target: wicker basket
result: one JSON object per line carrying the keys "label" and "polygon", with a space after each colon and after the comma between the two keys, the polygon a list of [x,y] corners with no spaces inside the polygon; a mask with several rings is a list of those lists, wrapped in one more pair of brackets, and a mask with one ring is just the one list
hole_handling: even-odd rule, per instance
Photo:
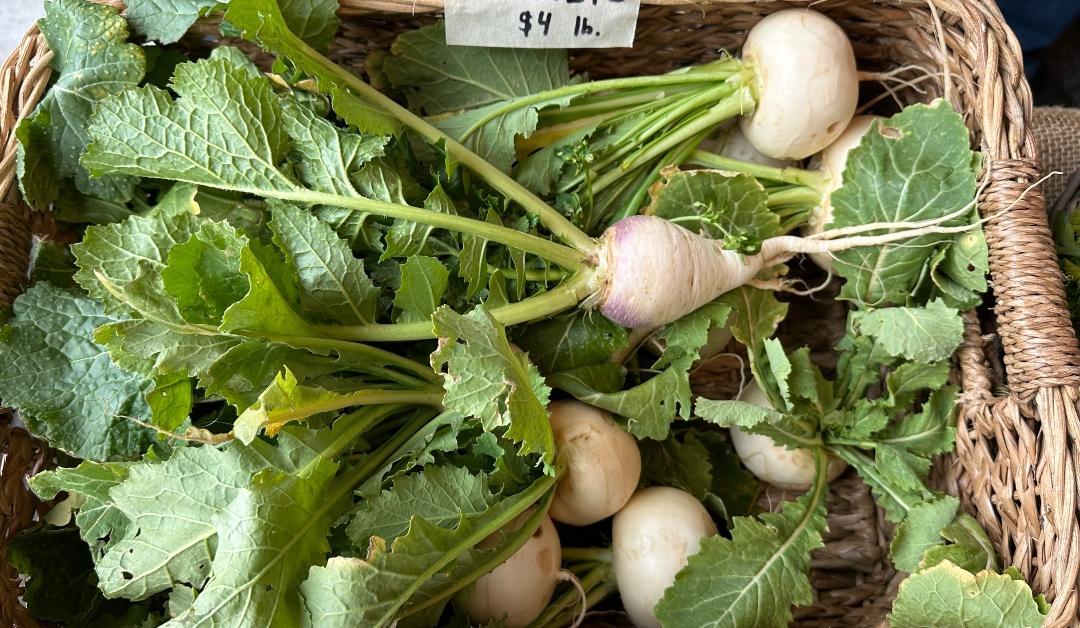
{"label": "wicker basket", "polygon": [[[1080,557],[1074,441],[1080,438],[1080,351],[1069,318],[1040,190],[1031,186],[1040,178],[1031,122],[1030,92],[1023,76],[1020,49],[993,3],[980,0],[847,0],[738,2],[718,0],[644,0],[634,50],[584,50],[573,55],[573,66],[595,77],[654,73],[715,57],[718,48],[736,49],[745,31],[765,14],[785,7],[810,5],[836,19],[853,39],[861,70],[882,71],[913,65],[935,76],[922,84],[928,93],[899,92],[907,102],[942,95],[965,114],[974,146],[985,155],[984,187],[979,208],[986,217],[994,298],[992,315],[967,317],[966,343],[958,354],[956,379],[964,385],[956,454],[938,466],[939,479],[988,530],[1006,564],[1013,564],[1054,604],[1048,626],[1075,624],[1080,596],[1076,589]],[[813,579],[818,603],[797,613],[802,625],[879,625],[899,579],[885,556],[889,530],[862,483],[849,477],[833,487],[828,545],[815,554]],[[48,224],[21,205],[14,185],[15,127],[19,118],[29,114],[49,82],[49,51],[35,29],[0,69],[0,307],[10,302],[24,284],[32,232],[48,231]],[[366,51],[388,45],[400,31],[429,22],[441,7],[439,0],[342,0],[343,27],[332,50],[334,59],[361,72]],[[50,454],[17,428],[0,429],[0,444],[6,453],[0,484],[0,543],[31,520],[36,505],[27,497],[24,476],[42,467]],[[18,607],[19,585],[8,567],[0,581],[0,621],[32,626]],[[189,37],[186,46],[206,46],[204,33]]]}

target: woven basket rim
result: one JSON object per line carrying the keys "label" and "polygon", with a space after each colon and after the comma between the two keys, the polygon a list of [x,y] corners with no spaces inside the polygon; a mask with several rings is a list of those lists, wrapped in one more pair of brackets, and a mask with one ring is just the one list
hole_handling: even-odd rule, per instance
{"label": "woven basket rim", "polygon": [[[1063,289],[1039,191],[1029,189],[1040,175],[1031,128],[1031,96],[1023,75],[1020,48],[994,4],[956,0],[828,0],[814,7],[826,11],[851,7],[868,12],[892,10],[919,11],[946,45],[940,56],[959,55],[974,69],[970,77],[974,103],[964,108],[981,141],[979,147],[987,158],[980,204],[984,215],[993,216],[986,226],[991,255],[997,329],[1005,355],[1002,362],[998,346],[987,342],[978,323],[969,315],[966,342],[957,359],[964,391],[960,426],[974,434],[967,445],[958,446],[956,475],[945,481],[954,493],[963,494],[977,484],[981,457],[998,454],[981,450],[1007,414],[1021,440],[1037,441],[1030,467],[1071,453],[1065,435],[1074,436],[1064,418],[1076,416],[1076,401],[1080,394],[1080,353],[1064,301]],[[34,28],[0,68],[0,222],[0,295],[17,292],[24,282],[26,253],[13,264],[3,251],[22,251],[31,231],[47,231],[52,227],[38,215],[32,217],[20,203],[12,179],[14,172],[14,121],[28,115],[47,86],[49,50]],[[1077,613],[1076,564],[1080,564],[1074,481],[1052,503],[1062,505],[1055,523],[1057,541],[1074,540],[1060,556],[1044,551],[1034,587],[1064,602],[1055,604],[1049,625],[1067,625]],[[1006,491],[1022,493],[1022,498],[1052,509],[1034,486],[1019,482],[979,491],[965,503],[1006,547],[1010,538],[1041,529],[1030,522],[1000,521],[995,501]],[[375,15],[396,14],[404,17],[441,11],[442,0],[342,0],[339,15],[347,19],[371,19]],[[747,4],[762,12],[808,3],[783,0],[744,3],[737,0],[643,0],[643,5],[702,11]],[[1008,372],[1013,394],[1003,398],[994,394],[993,381],[1001,363]],[[1015,560],[1023,559],[1014,541],[1009,555]],[[1025,575],[1040,562],[1027,557]],[[116,0],[94,0],[119,6]],[[1053,537],[1042,546],[1055,544]]]}

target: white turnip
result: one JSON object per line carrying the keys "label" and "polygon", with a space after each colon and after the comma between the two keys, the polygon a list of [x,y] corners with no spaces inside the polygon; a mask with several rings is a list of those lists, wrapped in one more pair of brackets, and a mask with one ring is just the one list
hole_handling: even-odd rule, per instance
{"label": "white turnip", "polygon": [[844,32],[835,22],[815,11],[803,9],[788,9],[768,15],[751,29],[742,50],[743,61],[752,65],[755,80],[753,88],[756,104],[753,114],[739,119],[743,132],[757,150],[778,159],[796,160],[806,158],[823,149],[841,134],[854,114],[858,101],[859,80],[852,46]]}
{"label": "white turnip", "polygon": [[[536,619],[548,605],[560,578],[561,546],[557,532],[550,518],[545,516],[531,538],[503,563],[494,570],[478,579],[461,602],[462,607],[474,623],[485,624],[491,621],[501,621],[503,625],[510,627],[526,626]],[[507,527],[511,532],[521,526],[531,512],[527,511],[510,523]],[[481,543],[480,547],[489,547],[497,541],[499,532]]]}
{"label": "white turnip", "polygon": [[[767,436],[747,432],[737,428],[731,428],[730,433],[733,445],[745,467],[759,479],[779,488],[791,490],[805,490],[810,487],[815,476],[815,456],[809,449],[790,449],[778,444]],[[743,391],[740,400],[762,407],[768,408],[772,407],[765,394],[756,383],[751,383]],[[841,474],[847,466],[843,461],[830,456],[827,466],[827,477],[830,482]]]}
{"label": "white turnip", "polygon": [[651,487],[639,490],[614,518],[612,532],[613,566],[623,606],[633,623],[640,628],[661,626],[654,613],[654,608],[667,588],[672,585],[676,574],[687,564],[687,558],[698,551],[701,539],[717,533],[717,528],[706,510],[696,498],[685,492],[671,487]]}
{"label": "white turnip", "polygon": [[[699,235],[662,218],[646,215],[636,215],[620,220],[605,231],[600,240],[595,275],[591,278],[593,293],[586,303],[596,307],[610,320],[629,328],[656,328],[674,321],[726,293],[752,281],[757,274],[798,254],[825,253],[860,247],[871,247],[932,233],[955,233],[969,230],[971,226],[941,227],[931,220],[917,227],[873,236],[854,235],[858,229],[845,229],[845,237],[830,239],[828,231],[811,238],[780,236],[766,239],[756,255],[743,255],[733,250],[723,249],[721,242]],[[876,223],[866,230],[886,229],[890,224]],[[946,215],[941,221],[955,217]]]}
{"label": "white turnip", "polygon": [[569,400],[553,402],[549,405],[550,419],[555,441],[560,470],[559,479],[548,515],[556,521],[578,526],[588,525],[613,515],[630,499],[639,482],[641,470],[641,456],[634,438],[616,424],[609,413],[584,403]]}

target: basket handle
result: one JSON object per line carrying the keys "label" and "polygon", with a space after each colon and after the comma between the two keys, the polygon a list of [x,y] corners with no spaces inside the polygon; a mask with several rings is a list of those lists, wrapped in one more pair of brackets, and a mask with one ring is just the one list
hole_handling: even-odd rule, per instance
{"label": "basket handle", "polygon": [[986,172],[990,180],[980,200],[982,213],[990,218],[985,230],[990,253],[990,267],[998,329],[1005,351],[1005,361],[1010,387],[1023,395],[1041,387],[1080,385],[1080,348],[1072,325],[1055,247],[1048,223],[1042,191],[1035,185],[1040,177],[1040,168],[1033,159],[994,160]]}

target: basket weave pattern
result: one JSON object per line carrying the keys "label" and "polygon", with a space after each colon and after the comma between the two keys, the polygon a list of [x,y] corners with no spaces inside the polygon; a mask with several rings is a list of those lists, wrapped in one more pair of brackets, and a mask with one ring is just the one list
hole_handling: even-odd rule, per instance
{"label": "basket weave pattern", "polygon": [[[779,9],[810,5],[836,19],[852,38],[861,71],[886,71],[901,67],[931,78],[920,83],[926,93],[903,90],[896,95],[907,103],[942,95],[962,112],[985,165],[980,203],[990,252],[994,315],[966,317],[966,342],[957,357],[956,380],[964,386],[955,453],[936,469],[941,486],[958,497],[986,528],[1006,563],[1016,565],[1037,590],[1054,602],[1049,627],[1073,624],[1078,610],[1077,578],[1080,561],[1075,444],[1080,438],[1080,351],[1069,318],[1040,190],[1033,186],[1039,178],[1029,89],[1023,77],[1020,49],[993,2],[952,0],[824,0],[819,2],[700,0],[644,0],[634,50],[585,50],[572,55],[572,66],[595,77],[655,73],[714,58],[718,49],[736,50],[745,32],[764,15]],[[832,488],[829,544],[814,556],[818,603],[797,613],[807,625],[872,625],[880,621],[898,579],[885,558],[888,530],[863,485],[848,478]],[[6,306],[24,285],[31,232],[48,231],[49,224],[20,204],[14,184],[15,126],[32,108],[48,85],[50,53],[35,28],[0,69],[0,307]],[[367,50],[387,46],[400,31],[428,22],[443,4],[437,0],[342,0],[343,26],[331,51],[335,60],[361,73]],[[35,506],[26,494],[24,475],[41,467],[48,454],[22,434],[8,429],[9,438],[0,442],[7,456],[0,485],[0,532],[5,538],[30,521]],[[17,589],[6,578],[0,595],[0,621],[18,621]],[[184,42],[192,48],[206,45],[211,25]],[[14,452],[40,452],[28,466]]]}

